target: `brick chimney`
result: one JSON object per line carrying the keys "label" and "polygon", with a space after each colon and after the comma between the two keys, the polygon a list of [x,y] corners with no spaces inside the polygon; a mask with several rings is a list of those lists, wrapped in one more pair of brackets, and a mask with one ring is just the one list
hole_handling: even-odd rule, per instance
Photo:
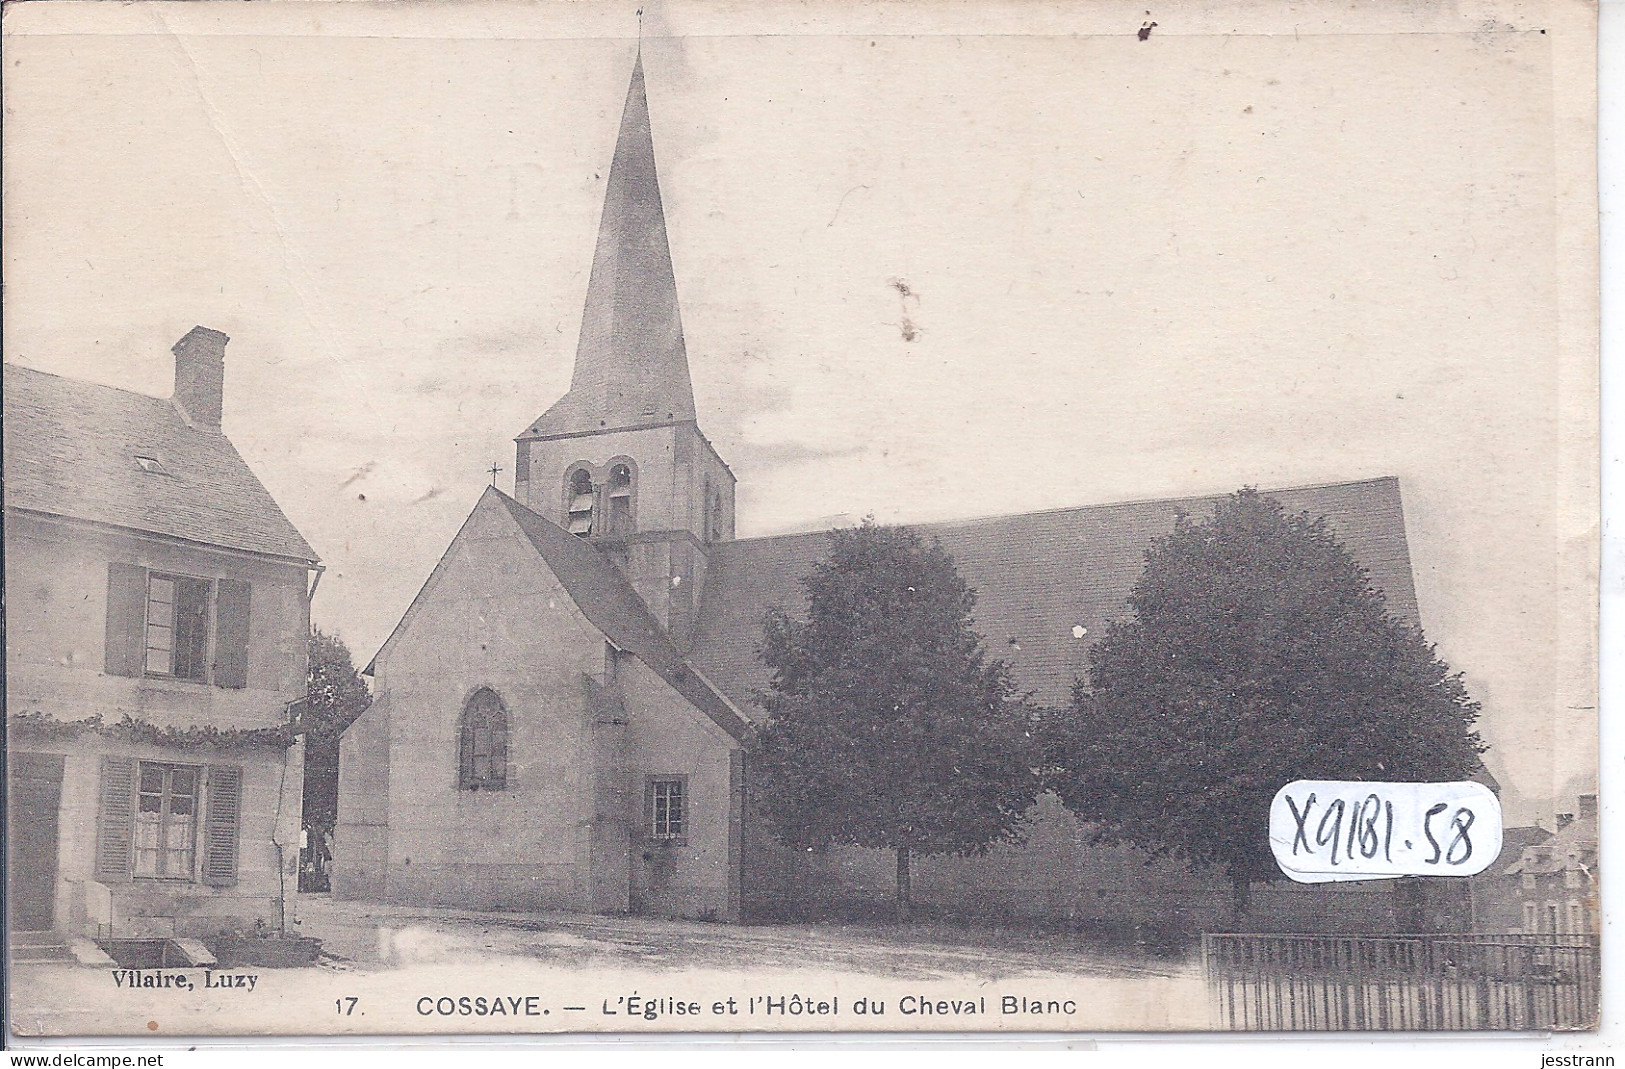
{"label": "brick chimney", "polygon": [[196,326],[171,348],[176,358],[173,400],[189,423],[195,428],[218,432],[221,426],[223,399],[224,351],[229,339],[224,333],[201,326]]}
{"label": "brick chimney", "polygon": [[1596,834],[1598,818],[1598,800],[1596,794],[1583,794],[1578,796],[1578,820],[1583,828],[1592,834]]}

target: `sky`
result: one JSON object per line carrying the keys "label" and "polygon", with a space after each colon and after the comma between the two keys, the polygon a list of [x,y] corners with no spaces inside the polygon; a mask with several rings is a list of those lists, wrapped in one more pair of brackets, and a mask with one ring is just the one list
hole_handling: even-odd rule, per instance
{"label": "sky", "polygon": [[[840,5],[651,4],[641,49],[700,424],[737,475],[741,537],[862,517],[917,522],[1124,500],[1399,476],[1424,629],[1483,704],[1487,761],[1527,820],[1595,778],[1594,401],[1583,168],[1561,24],[1482,4],[1472,16],[1306,3],[1265,18],[1259,5],[1212,3],[1157,10],[1149,40],[1136,36],[1147,12],[1122,4]],[[491,477],[511,490],[512,438],[567,390],[603,189],[638,33],[632,4],[269,3],[258,5],[22,5],[5,18],[5,352],[15,363],[162,396],[171,389],[171,345],[196,323],[229,333],[224,428],[325,562],[314,622],[345,637],[362,664],[377,650]]]}

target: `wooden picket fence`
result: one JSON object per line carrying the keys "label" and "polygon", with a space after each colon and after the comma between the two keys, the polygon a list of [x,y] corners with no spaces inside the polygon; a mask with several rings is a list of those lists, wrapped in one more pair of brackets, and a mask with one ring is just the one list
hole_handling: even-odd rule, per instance
{"label": "wooden picket fence", "polygon": [[1581,935],[1486,935],[1434,934],[1390,936],[1292,935],[1204,933],[1203,967],[1216,1027],[1247,1031],[1480,1030],[1556,1030],[1594,1027],[1598,1013],[1599,961],[1597,937]]}

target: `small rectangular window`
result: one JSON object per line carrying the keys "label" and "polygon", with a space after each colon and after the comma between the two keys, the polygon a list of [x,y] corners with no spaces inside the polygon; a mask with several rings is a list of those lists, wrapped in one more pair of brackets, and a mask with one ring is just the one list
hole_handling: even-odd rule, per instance
{"label": "small rectangular window", "polygon": [[653,777],[649,785],[649,804],[650,834],[653,839],[670,840],[684,839],[687,833],[686,777]]}
{"label": "small rectangular window", "polygon": [[196,807],[201,769],[191,766],[141,762],[139,766],[138,801],[134,833],[135,860],[134,876],[191,880],[193,876],[196,834]]}

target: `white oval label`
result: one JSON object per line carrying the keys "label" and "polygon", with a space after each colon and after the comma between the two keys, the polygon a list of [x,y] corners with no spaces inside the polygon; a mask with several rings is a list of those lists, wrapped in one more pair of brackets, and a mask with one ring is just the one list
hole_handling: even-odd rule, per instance
{"label": "white oval label", "polygon": [[1502,849],[1502,817],[1497,797],[1477,782],[1409,783],[1299,780],[1282,787],[1271,803],[1269,826],[1272,853],[1283,872],[1295,881],[1309,883],[1416,876],[1471,876],[1485,870]]}

